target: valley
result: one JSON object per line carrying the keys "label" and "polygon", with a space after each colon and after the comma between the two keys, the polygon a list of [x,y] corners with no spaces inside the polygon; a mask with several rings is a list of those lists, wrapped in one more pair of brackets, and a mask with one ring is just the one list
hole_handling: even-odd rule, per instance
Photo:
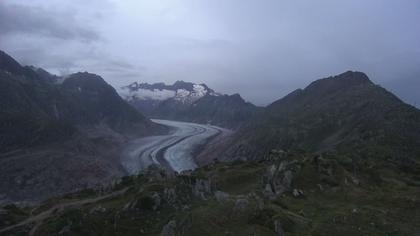
{"label": "valley", "polygon": [[134,174],[144,169],[153,164],[161,165],[171,170],[178,172],[195,169],[197,165],[194,160],[194,154],[212,139],[217,137],[222,133],[229,133],[229,130],[215,126],[192,123],[167,120],[158,120],[156,119],[151,121],[171,128],[169,134],[144,137],[131,141],[124,149],[122,157],[122,164],[129,174]]}
{"label": "valley", "polygon": [[223,95],[202,84],[178,81],[172,85],[136,83],[120,88],[113,88],[101,76],[86,72],[75,73],[65,77],[59,77],[35,67],[22,66],[10,56],[0,51],[0,178],[0,235],[278,235],[417,235],[420,230],[420,191],[420,111],[372,81],[362,72],[352,71],[316,80],[304,88],[297,89],[265,107],[259,107],[245,101],[239,94]]}

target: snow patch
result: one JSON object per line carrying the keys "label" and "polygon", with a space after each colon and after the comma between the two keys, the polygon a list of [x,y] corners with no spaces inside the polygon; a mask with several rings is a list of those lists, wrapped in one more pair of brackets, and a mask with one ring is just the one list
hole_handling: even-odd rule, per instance
{"label": "snow patch", "polygon": [[194,93],[192,94],[197,97],[201,97],[206,95],[208,91],[207,90],[203,85],[195,84],[193,86]]}
{"label": "snow patch", "polygon": [[174,99],[183,102],[181,103],[185,103],[188,102],[190,94],[191,93],[187,90],[183,89],[178,89],[176,92],[176,97],[175,95]]}
{"label": "snow patch", "polygon": [[173,99],[180,102],[184,103],[191,104],[208,94],[214,96],[220,96],[220,94],[214,92],[208,89],[205,85],[199,84],[193,84],[192,89],[179,88],[179,89],[170,88],[166,89],[141,88],[137,82],[121,88],[117,91],[124,99],[129,101],[137,99],[142,100],[156,100],[163,101],[169,99]]}
{"label": "snow patch", "polygon": [[182,89],[178,89],[176,92],[176,97],[182,98],[186,97],[190,95],[190,92],[188,90]]}
{"label": "snow patch", "polygon": [[192,103],[199,99],[207,94],[208,94],[208,90],[202,85],[197,84],[193,84],[193,89],[194,90],[190,91],[183,89],[178,89],[176,94],[175,99],[184,103]]}

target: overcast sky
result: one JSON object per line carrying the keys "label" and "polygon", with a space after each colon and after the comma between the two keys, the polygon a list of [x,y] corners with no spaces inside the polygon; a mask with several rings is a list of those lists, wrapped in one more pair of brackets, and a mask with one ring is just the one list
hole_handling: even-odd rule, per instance
{"label": "overcast sky", "polygon": [[414,0],[350,0],[346,1],[278,0],[82,0],[0,0],[0,48],[14,57],[23,64],[42,67],[56,74],[66,74],[78,71],[87,71],[99,74],[113,86],[122,86],[134,81],[171,83],[177,80],[205,83],[217,91],[224,93],[239,93],[247,100],[259,105],[268,104],[297,88],[306,86],[310,81],[351,70],[363,71],[376,83],[381,84],[411,104],[420,106],[420,0]]}

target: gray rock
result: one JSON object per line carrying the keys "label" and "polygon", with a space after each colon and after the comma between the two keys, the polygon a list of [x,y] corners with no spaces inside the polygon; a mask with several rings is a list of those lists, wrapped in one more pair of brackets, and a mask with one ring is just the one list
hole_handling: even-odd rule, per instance
{"label": "gray rock", "polygon": [[136,199],[137,200],[130,201],[124,205],[123,209],[122,210],[122,211],[126,211],[133,210],[138,204],[138,200]]}
{"label": "gray rock", "polygon": [[360,184],[360,182],[356,177],[352,176],[351,175],[351,179],[353,183],[353,184],[358,185]]}
{"label": "gray rock", "polygon": [[324,189],[322,185],[321,184],[317,184],[318,187],[320,191],[324,191]]}
{"label": "gray rock", "polygon": [[165,188],[164,191],[164,198],[167,202],[171,204],[175,202],[177,198],[177,196],[176,192],[174,188]]}
{"label": "gray rock", "polygon": [[211,183],[209,180],[203,179],[196,179],[192,187],[193,195],[196,197],[198,197],[204,200],[208,199],[207,198],[206,196],[212,193],[211,187]]}
{"label": "gray rock", "polygon": [[283,186],[284,186],[288,189],[290,189],[293,178],[293,172],[289,170],[288,170],[284,172],[284,175],[282,181]]}
{"label": "gray rock", "polygon": [[264,198],[265,197],[269,199],[274,199],[276,195],[273,191],[270,184],[267,183],[265,186],[264,190],[263,191]]}
{"label": "gray rock", "polygon": [[93,207],[89,212],[90,214],[97,213],[102,213],[106,212],[106,208],[105,208],[100,205]]}
{"label": "gray rock", "polygon": [[229,194],[221,191],[216,191],[214,194],[216,199],[218,200],[216,201],[223,202],[224,202],[228,200],[230,196]]}
{"label": "gray rock", "polygon": [[284,229],[283,231],[282,225],[280,221],[281,220],[275,220],[274,223],[274,229],[276,233],[277,236],[284,236],[285,234]]}
{"label": "gray rock", "polygon": [[296,166],[294,162],[280,161],[279,163],[273,164],[268,167],[266,172],[263,178],[264,191],[264,196],[270,199],[274,199],[276,196],[280,195],[285,192],[290,190]]}
{"label": "gray rock", "polygon": [[128,211],[131,207],[131,202],[129,202],[125,204],[122,210],[124,211]]}
{"label": "gray rock", "polygon": [[176,234],[176,221],[172,220],[168,222],[163,228],[161,232],[160,236],[175,236]]}
{"label": "gray rock", "polygon": [[293,192],[292,193],[294,197],[300,197],[304,196],[304,194],[303,190],[297,189],[293,189]]}
{"label": "gray rock", "polygon": [[158,208],[159,210],[159,208],[161,204],[161,199],[160,195],[156,192],[154,192],[151,197],[152,198],[154,202],[153,209],[155,212]]}

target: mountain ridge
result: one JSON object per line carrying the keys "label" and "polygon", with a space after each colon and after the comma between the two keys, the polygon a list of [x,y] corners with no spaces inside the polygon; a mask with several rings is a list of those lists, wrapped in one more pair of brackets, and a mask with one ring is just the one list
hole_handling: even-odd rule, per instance
{"label": "mountain ridge", "polygon": [[133,106],[142,113],[151,118],[169,119],[207,124],[207,123],[220,126],[227,128],[236,129],[259,112],[260,108],[244,100],[239,94],[225,95],[216,92],[203,83],[199,84],[181,81],[177,81],[173,84],[168,86],[164,83],[156,83],[152,84],[135,82],[127,86],[122,87],[119,91],[120,95]]}
{"label": "mountain ridge", "polygon": [[108,84],[98,75],[87,73],[75,73],[68,76],[63,81],[43,70],[21,65],[11,57],[4,52],[0,51],[0,92],[3,96],[0,100],[0,193],[0,203],[10,201],[37,201],[88,186],[110,181],[114,178],[124,175],[125,171],[119,162],[118,149],[130,138],[166,132],[165,128],[151,122],[129,105],[116,93],[115,89]]}
{"label": "mountain ridge", "polygon": [[[402,161],[414,158],[420,153],[420,144],[418,140],[420,132],[420,111],[414,107],[404,103],[394,95],[386,90],[370,81],[366,75],[360,72],[346,72],[340,75],[319,80],[313,82],[304,89],[299,89],[274,102],[268,106],[263,113],[245,125],[236,135],[233,147],[228,147],[227,156],[238,158],[250,158],[267,155],[270,150],[275,148],[288,150],[293,149],[299,149],[314,152],[336,151],[349,153],[352,149],[355,156],[372,155],[380,155],[389,156]],[[407,149],[404,145],[411,147]]]}

